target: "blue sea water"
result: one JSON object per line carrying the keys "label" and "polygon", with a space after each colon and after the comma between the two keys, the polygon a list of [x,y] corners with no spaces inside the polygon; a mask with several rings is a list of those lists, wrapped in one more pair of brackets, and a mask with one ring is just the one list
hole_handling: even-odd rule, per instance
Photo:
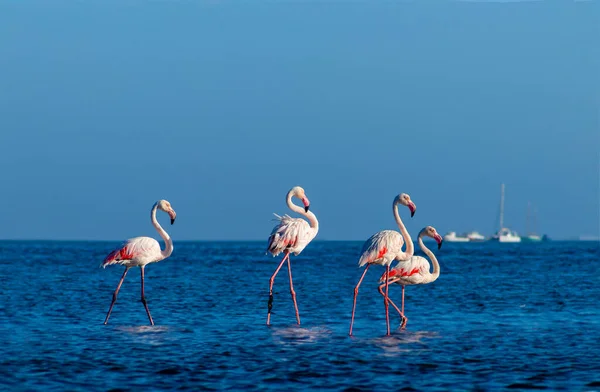
{"label": "blue sea water", "polygon": [[[432,284],[406,287],[407,330],[399,330],[399,317],[391,311],[393,335],[385,338],[384,304],[376,289],[383,267],[371,267],[360,290],[353,338],[348,336],[353,290],[362,272],[357,265],[361,242],[312,242],[299,257],[292,257],[293,277],[303,325],[296,326],[285,267],[277,277],[271,327],[265,326],[269,279],[279,260],[264,254],[265,242],[175,242],[175,251],[169,259],[146,267],[146,295],[156,326],[150,327],[141,301],[139,268],[129,271],[108,325],[102,324],[123,267],[98,268],[102,258],[119,243],[99,242],[65,242],[1,241],[0,250],[0,390],[242,390],[337,390],[341,391],[546,389],[586,391],[600,390],[600,244],[596,242],[552,242],[537,244],[446,244],[437,253],[441,267],[441,277]],[[389,296],[400,304],[401,286],[392,286]]]}

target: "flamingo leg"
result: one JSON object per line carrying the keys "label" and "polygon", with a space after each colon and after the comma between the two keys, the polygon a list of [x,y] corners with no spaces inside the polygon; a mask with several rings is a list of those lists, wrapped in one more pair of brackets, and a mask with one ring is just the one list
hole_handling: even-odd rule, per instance
{"label": "flamingo leg", "polygon": [[125,270],[122,276],[116,289],[113,294],[112,301],[110,306],[106,317],[103,325],[107,325],[108,320],[110,316],[114,305],[117,299],[118,293],[121,287],[125,277],[129,269],[129,267],[125,267]]}
{"label": "flamingo leg", "polygon": [[270,325],[270,320],[272,307],[273,299],[273,288],[274,280],[276,276],[282,267],[285,262],[289,257],[289,253],[287,251],[286,253],[279,265],[270,279],[269,299],[268,302],[268,312],[266,325]]}
{"label": "flamingo leg", "polygon": [[353,306],[351,322],[350,327],[349,336],[352,336],[352,331],[355,313],[356,303],[358,291],[361,284],[365,276],[370,265],[368,263],[357,285],[354,290],[354,295]]}
{"label": "flamingo leg", "polygon": [[291,262],[288,253],[288,264],[287,262],[288,267],[289,277],[290,291],[294,304],[296,316],[297,324],[300,325],[300,320],[298,306],[296,300],[296,294],[293,288],[292,274],[291,269]]}
{"label": "flamingo leg", "polygon": [[386,315],[387,336],[391,335],[390,330],[389,308],[389,295],[388,297],[389,289],[389,278],[390,266],[388,265],[386,269],[385,286],[385,290],[384,303]]}
{"label": "flamingo leg", "polygon": [[[401,324],[404,319],[404,316],[401,311],[393,301],[388,297],[389,302],[394,308],[398,313],[401,319]],[[383,298],[385,295],[383,289],[385,286],[385,284],[381,284],[378,289]],[[393,279],[389,282],[392,283],[394,283],[398,280],[393,280]]]}
{"label": "flamingo leg", "polygon": [[402,285],[402,312],[404,312],[404,297],[405,285]]}
{"label": "flamingo leg", "polygon": [[405,328],[407,323],[408,319],[404,314],[404,297],[405,285],[402,285],[402,311],[403,319],[402,321],[401,328]]}
{"label": "flamingo leg", "polygon": [[151,325],[154,325],[154,323],[148,307],[144,292],[144,270],[145,266],[141,266],[141,301],[144,305],[148,317]]}

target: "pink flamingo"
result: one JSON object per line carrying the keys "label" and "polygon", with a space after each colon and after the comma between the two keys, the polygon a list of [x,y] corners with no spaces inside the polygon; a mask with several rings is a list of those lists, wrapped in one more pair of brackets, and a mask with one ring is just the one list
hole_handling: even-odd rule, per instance
{"label": "pink flamingo", "polygon": [[[273,299],[273,288],[274,280],[276,276],[286,260],[288,261],[288,266],[290,290],[295,309],[297,324],[300,325],[300,318],[298,308],[296,301],[296,294],[293,287],[290,257],[290,253],[294,253],[295,256],[299,255],[302,251],[316,236],[319,228],[319,224],[315,215],[309,211],[310,204],[303,188],[299,186],[295,186],[286,194],[286,201],[287,205],[291,210],[308,218],[310,225],[304,219],[298,218],[292,218],[287,215],[281,217],[276,214],[274,214],[280,222],[273,229],[269,237],[267,251],[275,257],[282,252],[285,255],[279,265],[270,279],[270,284],[268,306],[267,325],[270,325],[270,321]],[[302,201],[304,208],[299,207],[291,201],[294,196],[298,198]]]}
{"label": "pink flamingo", "polygon": [[170,237],[157,221],[156,216],[157,208],[169,214],[172,225],[177,215],[167,200],[160,200],[155,203],[151,211],[151,222],[165,242],[165,250],[161,251],[159,242],[154,239],[149,237],[138,237],[127,240],[121,247],[111,252],[104,260],[102,264],[104,268],[109,265],[116,264],[125,265],[125,270],[113,295],[111,304],[104,322],[106,326],[116,300],[117,296],[128,270],[132,267],[139,266],[141,269],[141,301],[144,305],[148,317],[151,325],[154,325],[144,294],[144,269],[147,264],[160,261],[167,258],[172,254],[173,248],[173,244]]}
{"label": "pink flamingo", "polygon": [[433,264],[433,273],[430,272],[430,265],[426,258],[419,256],[412,256],[409,260],[401,261],[389,272],[387,282],[385,274],[380,278],[380,282],[386,282],[379,286],[379,291],[381,295],[386,296],[383,291],[383,287],[395,283],[402,285],[402,311],[389,298],[389,301],[400,315],[402,321],[400,326],[405,329],[408,319],[404,314],[404,295],[405,285],[427,284],[433,282],[439,277],[440,269],[437,259],[433,253],[423,243],[422,237],[427,236],[435,239],[438,245],[438,249],[440,249],[443,241],[441,235],[438,234],[435,228],[431,226],[427,226],[421,230],[418,236],[418,242],[421,249],[431,260]]}
{"label": "pink flamingo", "polygon": [[[370,265],[375,264],[386,266],[385,277],[390,273],[390,265],[393,260],[406,260],[411,258],[414,252],[414,244],[399,215],[398,208],[398,203],[408,207],[411,212],[411,217],[415,215],[416,206],[411,200],[408,194],[403,193],[395,197],[393,204],[393,211],[396,222],[401,232],[390,230],[384,230],[377,233],[372,236],[365,242],[361,251],[361,256],[359,262],[359,267],[367,265],[359,281],[354,290],[354,296],[352,316],[349,335],[352,336],[352,330],[354,319],[358,290],[365,276]],[[388,288],[386,283],[386,291],[384,297],[384,302],[386,313],[387,335],[390,335],[389,311],[388,298],[387,299]],[[406,237],[406,251],[402,253],[402,248],[404,241]]]}

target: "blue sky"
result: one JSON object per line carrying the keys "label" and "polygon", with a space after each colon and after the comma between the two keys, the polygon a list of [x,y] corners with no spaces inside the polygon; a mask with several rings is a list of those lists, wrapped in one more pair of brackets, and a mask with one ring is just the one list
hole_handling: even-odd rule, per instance
{"label": "blue sky", "polygon": [[496,220],[501,182],[506,183],[506,224],[522,233],[528,200],[538,207],[539,231],[556,238],[600,233],[600,76],[600,7],[598,2],[560,2],[483,3],[469,2],[144,2],[23,2],[0,2],[0,162],[2,171],[0,239],[122,239],[139,235],[155,235],[147,214],[158,198],[167,198],[178,212],[178,221],[168,229],[175,239],[266,239],[273,225],[272,212],[287,213],[283,196],[293,185],[303,185],[322,226],[318,238],[363,240],[378,230],[395,227],[390,207],[395,194],[408,192],[419,207],[413,220],[401,211],[414,235],[424,225],[434,225],[440,232],[477,230],[490,235]]}

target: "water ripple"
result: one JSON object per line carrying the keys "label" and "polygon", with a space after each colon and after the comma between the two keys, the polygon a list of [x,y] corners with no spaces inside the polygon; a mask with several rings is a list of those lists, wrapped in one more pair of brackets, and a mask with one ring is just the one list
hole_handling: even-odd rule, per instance
{"label": "water ripple", "polygon": [[[300,257],[293,257],[295,289],[303,325],[296,325],[286,273],[277,276],[271,327],[266,326],[268,280],[277,261],[264,255],[264,243],[179,243],[172,257],[146,269],[146,294],[156,325],[149,326],[143,305],[139,301],[139,270],[132,270],[126,279],[108,326],[101,325],[122,270],[117,267],[98,269],[99,260],[116,244],[104,242],[0,242],[0,285],[0,337],[0,389],[17,390],[132,390],[297,390],[376,391],[465,390],[482,391],[502,389],[531,390],[600,390],[600,313],[599,306],[600,248],[597,243],[549,243],[503,247],[499,244],[449,244],[438,252],[443,271],[437,282],[419,287],[406,287],[406,313],[410,320],[407,329],[398,329],[399,315],[392,314],[392,336],[386,338],[383,304],[376,288],[381,269],[368,273],[359,294],[353,338],[348,336],[353,289],[362,271],[355,265],[361,242],[313,242]],[[227,269],[243,269],[242,279],[232,281]],[[390,297],[400,302],[400,286],[390,287]]]}

